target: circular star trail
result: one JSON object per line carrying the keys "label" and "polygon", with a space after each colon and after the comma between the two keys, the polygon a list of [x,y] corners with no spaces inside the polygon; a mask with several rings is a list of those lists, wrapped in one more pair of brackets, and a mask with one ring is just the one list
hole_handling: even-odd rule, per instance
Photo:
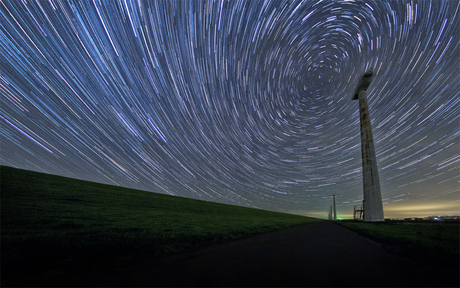
{"label": "circular star trail", "polygon": [[375,77],[367,92],[386,217],[407,212],[422,216],[432,213],[459,213],[459,178],[460,4],[455,0],[433,1],[89,1],[50,1],[0,1],[1,77],[1,164],[15,167],[197,199],[326,218],[333,194],[337,195],[338,214],[351,215],[353,206],[362,202],[362,178],[358,103],[351,100],[358,81],[365,71],[373,69]]}

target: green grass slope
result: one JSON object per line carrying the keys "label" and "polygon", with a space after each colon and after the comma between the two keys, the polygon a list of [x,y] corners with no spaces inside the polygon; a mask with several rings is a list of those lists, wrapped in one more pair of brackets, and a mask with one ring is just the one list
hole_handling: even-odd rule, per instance
{"label": "green grass slope", "polygon": [[0,166],[1,202],[1,257],[2,285],[19,285],[62,276],[68,273],[83,273],[100,269],[110,269],[168,253],[179,252],[232,239],[318,221],[319,219],[202,201],[89,182],[12,168]]}

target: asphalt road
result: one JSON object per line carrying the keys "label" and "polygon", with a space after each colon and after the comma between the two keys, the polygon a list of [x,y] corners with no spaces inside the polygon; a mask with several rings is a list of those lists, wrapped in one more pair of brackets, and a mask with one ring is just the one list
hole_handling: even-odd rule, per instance
{"label": "asphalt road", "polygon": [[220,244],[194,251],[152,260],[136,266],[114,270],[103,275],[98,274],[80,275],[53,284],[57,286],[89,286],[93,287],[108,286],[128,287],[139,286],[167,286],[171,287],[188,286],[265,287],[269,286],[322,287],[427,287],[458,286],[458,282],[452,285],[452,273],[449,278],[441,272],[415,261],[409,260],[387,252],[377,243],[371,241],[334,223],[323,221]]}

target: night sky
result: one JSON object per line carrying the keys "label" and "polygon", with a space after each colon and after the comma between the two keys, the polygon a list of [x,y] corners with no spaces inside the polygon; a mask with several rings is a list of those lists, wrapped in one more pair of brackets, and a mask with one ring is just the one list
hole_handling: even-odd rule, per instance
{"label": "night sky", "polygon": [[56,0],[24,1],[0,1],[1,76],[0,81],[1,165],[196,199],[325,218],[335,193],[338,217],[351,217],[354,205],[361,204],[363,197],[358,102],[351,100],[358,81],[366,71],[372,69],[375,77],[367,93],[378,163],[385,217],[415,217],[460,214],[459,186],[460,136],[460,0],[412,1],[235,1],[65,1]]}

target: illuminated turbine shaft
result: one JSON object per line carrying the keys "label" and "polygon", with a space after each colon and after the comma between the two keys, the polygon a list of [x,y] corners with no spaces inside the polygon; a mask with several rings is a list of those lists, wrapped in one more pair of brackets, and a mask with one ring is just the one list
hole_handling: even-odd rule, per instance
{"label": "illuminated turbine shaft", "polygon": [[367,72],[359,82],[353,100],[359,100],[359,101],[361,136],[361,143],[363,174],[364,212],[364,221],[376,222],[377,221],[384,221],[383,207],[379,180],[377,164],[370,120],[367,102],[366,92],[371,82],[373,74],[372,72]]}
{"label": "illuminated turbine shaft", "polygon": [[333,195],[333,214],[334,212],[333,216],[333,220],[337,220],[336,208],[335,199],[335,195]]}

